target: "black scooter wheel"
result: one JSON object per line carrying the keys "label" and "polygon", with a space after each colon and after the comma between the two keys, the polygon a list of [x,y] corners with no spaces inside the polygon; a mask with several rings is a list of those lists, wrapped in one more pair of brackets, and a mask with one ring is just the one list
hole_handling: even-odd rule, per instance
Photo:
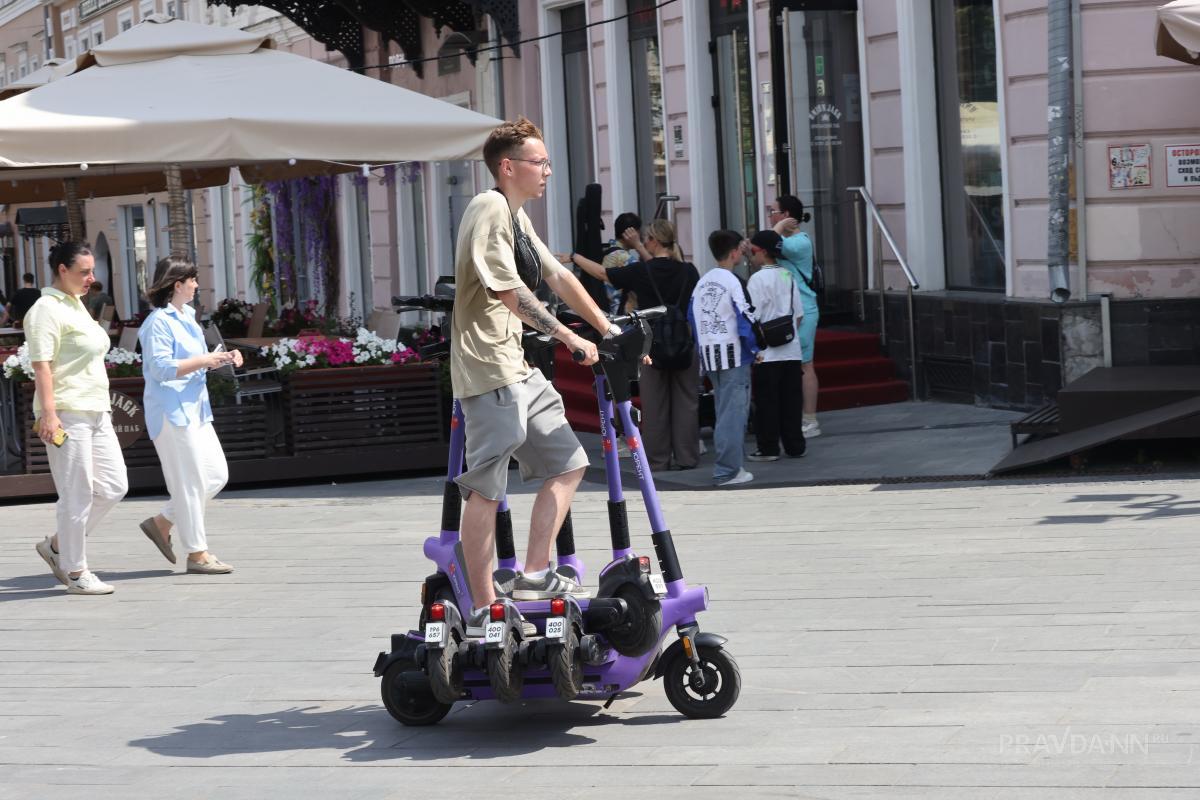
{"label": "black scooter wheel", "polygon": [[426,665],[432,694],[440,703],[452,703],[462,698],[463,680],[461,668],[456,657],[459,643],[458,631],[451,631],[445,647],[430,651]]}
{"label": "black scooter wheel", "polygon": [[518,652],[519,643],[514,632],[510,629],[507,634],[508,640],[505,647],[487,651],[487,670],[490,684],[497,700],[507,703],[520,699],[524,676],[520,668]]}
{"label": "black scooter wheel", "polygon": [[411,662],[399,661],[394,663],[386,670],[381,682],[381,695],[384,706],[394,719],[407,726],[426,726],[435,724],[445,717],[452,708],[452,704],[439,702],[431,692],[425,675]]}
{"label": "black scooter wheel", "polygon": [[665,691],[669,701],[682,714],[690,718],[703,719],[720,717],[734,705],[740,693],[741,681],[740,672],[734,659],[723,650],[702,645],[698,647],[699,662],[698,669],[682,650],[678,651],[665,666],[663,678]]}
{"label": "black scooter wheel", "polygon": [[552,680],[559,697],[565,700],[573,700],[582,689],[583,675],[583,666],[577,655],[580,637],[574,625],[567,624],[567,634],[562,643],[549,646],[548,662]]}
{"label": "black scooter wheel", "polygon": [[619,654],[629,657],[637,657],[651,651],[658,643],[661,637],[662,619],[661,605],[659,601],[647,599],[640,588],[632,583],[624,583],[615,590],[614,597],[625,600],[629,610],[627,617],[618,625],[608,629],[603,634]]}

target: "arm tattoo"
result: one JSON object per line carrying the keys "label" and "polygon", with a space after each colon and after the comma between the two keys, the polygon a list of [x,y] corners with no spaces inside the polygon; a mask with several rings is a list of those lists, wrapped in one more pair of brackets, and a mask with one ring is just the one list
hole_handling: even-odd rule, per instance
{"label": "arm tattoo", "polygon": [[559,323],[545,308],[532,292],[528,288],[521,286],[516,289],[517,305],[517,314],[530,326],[542,333],[553,335],[559,330]]}

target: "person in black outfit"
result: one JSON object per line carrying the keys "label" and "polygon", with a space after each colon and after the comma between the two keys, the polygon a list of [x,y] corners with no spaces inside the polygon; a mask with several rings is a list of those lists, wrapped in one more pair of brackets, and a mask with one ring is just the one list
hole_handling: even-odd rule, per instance
{"label": "person in black outfit", "polygon": [[[686,368],[666,369],[654,364],[640,372],[639,383],[643,419],[642,430],[646,457],[652,470],[674,469],[691,469],[697,466],[699,458],[698,384],[700,376],[694,354],[692,363]],[[644,247],[651,259],[607,270],[581,259],[574,261],[581,269],[621,290],[631,292],[636,296],[639,309],[661,305],[674,305],[686,315],[691,295],[700,278],[697,268],[689,262],[684,262],[676,245],[676,230],[668,220],[655,219],[647,226]],[[625,240],[635,247],[642,244],[640,235],[636,241]]]}
{"label": "person in black outfit", "polygon": [[9,310],[12,324],[19,326],[24,317],[29,310],[41,297],[41,292],[33,286],[35,281],[33,273],[24,273],[23,278],[24,286],[15,293],[9,305]]}

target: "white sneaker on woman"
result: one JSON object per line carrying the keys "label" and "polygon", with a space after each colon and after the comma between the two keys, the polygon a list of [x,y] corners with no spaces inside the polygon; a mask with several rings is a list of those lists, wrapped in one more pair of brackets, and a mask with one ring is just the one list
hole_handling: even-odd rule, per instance
{"label": "white sneaker on woman", "polygon": [[44,540],[36,545],[35,549],[51,569],[56,579],[60,581],[64,586],[69,586],[69,578],[59,565],[59,555],[53,550],[52,543],[52,537],[47,536]]}
{"label": "white sneaker on woman", "polygon": [[818,421],[814,420],[811,420],[802,422],[802,434],[807,439],[815,438],[821,435],[821,429]]}
{"label": "white sneaker on woman", "polygon": [[102,595],[114,593],[114,587],[104,583],[93,573],[89,570],[84,570],[77,578],[70,578],[67,590],[68,594],[93,595]]}

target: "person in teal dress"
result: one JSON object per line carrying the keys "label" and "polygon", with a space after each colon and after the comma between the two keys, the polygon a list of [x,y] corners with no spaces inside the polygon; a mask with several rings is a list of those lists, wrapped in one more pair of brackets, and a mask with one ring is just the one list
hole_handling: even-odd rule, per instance
{"label": "person in teal dress", "polygon": [[813,365],[816,331],[819,318],[819,310],[813,275],[813,244],[809,235],[800,230],[800,224],[811,221],[811,215],[805,211],[803,202],[793,195],[783,195],[776,200],[770,218],[774,230],[783,237],[782,257],[778,264],[788,270],[797,284],[803,303],[803,318],[798,330],[802,353],[802,414],[803,418],[802,433],[806,439],[816,438],[821,433],[816,414],[819,388],[818,378]]}

